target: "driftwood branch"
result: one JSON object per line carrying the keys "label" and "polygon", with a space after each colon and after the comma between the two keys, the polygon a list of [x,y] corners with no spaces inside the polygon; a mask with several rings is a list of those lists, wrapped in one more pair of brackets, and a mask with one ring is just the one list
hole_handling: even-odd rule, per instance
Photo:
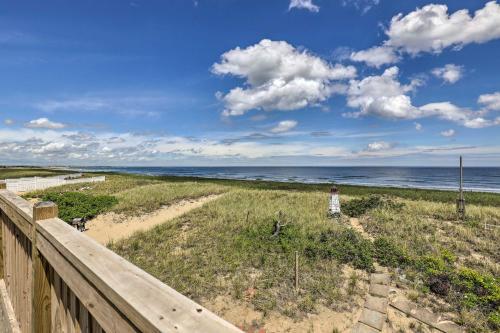
{"label": "driftwood branch", "polygon": [[273,232],[272,237],[278,237],[283,227],[284,227],[288,224],[281,222],[283,214],[280,210],[278,214],[278,219],[276,220],[274,224],[274,228]]}

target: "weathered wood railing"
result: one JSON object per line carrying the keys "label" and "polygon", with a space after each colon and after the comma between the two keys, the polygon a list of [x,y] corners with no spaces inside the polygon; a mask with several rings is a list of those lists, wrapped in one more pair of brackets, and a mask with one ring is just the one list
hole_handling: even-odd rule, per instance
{"label": "weathered wood railing", "polygon": [[5,183],[0,183],[0,215],[2,243],[0,272],[5,282],[6,290],[21,332],[109,332],[215,332],[241,332],[240,330],[189,299],[57,218],[57,205],[47,202],[33,205],[5,189]]}

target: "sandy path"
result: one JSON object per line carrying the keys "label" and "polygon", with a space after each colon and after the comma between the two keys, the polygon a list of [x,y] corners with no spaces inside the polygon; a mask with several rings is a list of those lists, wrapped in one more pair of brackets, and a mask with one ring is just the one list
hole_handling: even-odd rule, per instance
{"label": "sandy path", "polygon": [[357,231],[364,236],[364,237],[373,241],[374,239],[372,236],[365,231],[361,223],[360,223],[358,218],[350,218],[349,221],[353,229]]}
{"label": "sandy path", "polygon": [[222,196],[223,195],[210,195],[196,199],[182,200],[174,204],[162,208],[151,213],[135,217],[127,217],[122,214],[110,213],[103,214],[98,216],[87,223],[87,231],[84,233],[104,245],[110,242],[129,237],[134,233],[138,231],[144,231],[152,228],[157,225],[182,215]]}

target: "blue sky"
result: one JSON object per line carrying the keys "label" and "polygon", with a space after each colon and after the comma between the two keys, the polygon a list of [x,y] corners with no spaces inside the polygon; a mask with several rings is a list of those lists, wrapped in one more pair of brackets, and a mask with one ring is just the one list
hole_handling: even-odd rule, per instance
{"label": "blue sky", "polygon": [[0,8],[0,164],[136,165],[456,165],[457,155],[464,154],[469,165],[500,166],[500,5],[498,1],[474,1],[302,0],[251,1],[235,0],[200,0],[136,1],[31,1],[1,2]]}

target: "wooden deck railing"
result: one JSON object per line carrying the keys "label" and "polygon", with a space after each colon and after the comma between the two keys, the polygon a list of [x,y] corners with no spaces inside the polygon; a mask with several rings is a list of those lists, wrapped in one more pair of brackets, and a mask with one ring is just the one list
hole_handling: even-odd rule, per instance
{"label": "wooden deck railing", "polygon": [[2,243],[0,254],[0,273],[5,282],[7,293],[21,332],[25,333],[62,332],[118,332],[202,332],[206,333],[241,332],[239,329],[189,299],[57,218],[57,206],[49,201],[33,205],[5,189],[5,183],[0,183],[0,215]]}

